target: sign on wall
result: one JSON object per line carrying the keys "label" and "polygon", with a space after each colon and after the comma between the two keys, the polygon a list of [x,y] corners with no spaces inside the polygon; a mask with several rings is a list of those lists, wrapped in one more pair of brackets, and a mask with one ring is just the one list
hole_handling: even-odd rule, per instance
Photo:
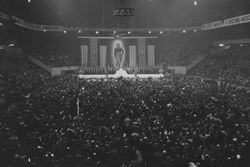
{"label": "sign on wall", "polygon": [[114,16],[134,16],[135,14],[135,9],[133,8],[116,8],[116,10],[115,8],[113,12]]}

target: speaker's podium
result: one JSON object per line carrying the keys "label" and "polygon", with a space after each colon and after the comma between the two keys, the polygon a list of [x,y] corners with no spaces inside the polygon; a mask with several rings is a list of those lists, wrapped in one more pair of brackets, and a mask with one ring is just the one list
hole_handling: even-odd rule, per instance
{"label": "speaker's podium", "polygon": [[116,72],[113,76],[113,78],[117,78],[121,77],[126,78],[133,78],[134,76],[135,75],[130,75],[126,72],[127,71],[122,68],[120,68],[120,69],[116,71]]}

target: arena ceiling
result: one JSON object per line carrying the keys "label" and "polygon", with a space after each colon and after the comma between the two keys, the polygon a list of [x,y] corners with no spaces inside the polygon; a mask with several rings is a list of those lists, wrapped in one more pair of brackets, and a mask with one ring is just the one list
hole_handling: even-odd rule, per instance
{"label": "arena ceiling", "polygon": [[[16,16],[33,23],[42,24],[65,25],[89,27],[124,28],[161,27],[172,27],[195,26],[203,24],[212,21],[219,20],[231,17],[250,13],[250,0],[0,0],[0,11],[4,12],[10,15]],[[135,16],[129,17],[119,17],[113,16],[113,9],[118,7],[131,7],[136,9]],[[198,1],[196,6],[193,1]]]}

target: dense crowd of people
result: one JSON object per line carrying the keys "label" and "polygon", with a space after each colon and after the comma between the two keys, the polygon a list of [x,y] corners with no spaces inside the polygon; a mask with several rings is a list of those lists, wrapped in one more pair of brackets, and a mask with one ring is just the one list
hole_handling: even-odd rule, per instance
{"label": "dense crowd of people", "polygon": [[194,51],[189,49],[187,49],[188,47],[185,49],[181,50],[178,48],[172,48],[169,50],[163,52],[160,56],[160,62],[163,62],[160,64],[163,64],[165,66],[187,66],[194,62],[196,60],[204,54],[204,51],[197,51],[199,50]]}
{"label": "dense crowd of people", "polygon": [[5,167],[26,166],[115,166],[186,166],[191,163],[201,167],[232,167],[249,165],[250,154],[249,141],[250,136],[249,117],[249,110],[250,90],[246,88],[242,89],[224,86],[219,86],[213,82],[199,81],[190,76],[176,76],[170,78],[139,80],[141,79],[123,79],[81,80],[69,77],[53,77],[25,60],[7,61],[1,60],[0,73],[0,112],[0,164]]}
{"label": "dense crowd of people", "polygon": [[[0,167],[250,167],[250,159],[250,47],[246,44],[229,45],[221,43],[218,50],[211,47],[220,41],[230,39],[226,43],[248,43],[249,28],[247,23],[231,26],[234,20],[222,20],[241,15],[248,14],[250,1],[240,0],[236,3],[225,0],[219,3],[215,0],[169,3],[153,0],[147,2],[115,1],[108,3],[101,1],[83,1],[51,3],[28,1],[6,1],[0,1],[1,17],[0,38]],[[84,38],[89,36],[100,37],[107,37],[135,38],[143,36],[151,38],[145,41],[146,45],[155,45],[155,67],[124,67],[128,74],[154,74],[161,73],[165,76],[157,79],[153,78],[142,79],[132,78],[79,79],[78,74],[115,74],[118,69],[113,66],[110,60],[110,40],[98,40],[95,46],[107,45],[107,58],[105,67],[81,67],[81,52],[80,45],[88,45],[92,42]],[[50,67],[79,66],[66,71],[62,71],[63,76],[52,76],[47,72],[32,63],[29,56],[34,57]],[[177,75],[167,66],[189,66],[203,56],[207,57],[185,75]],[[128,4],[137,14],[132,17],[118,17],[114,20],[111,10],[120,11]],[[141,52],[139,46],[142,42],[128,39],[124,41],[126,45],[136,46],[136,56],[140,61],[141,53],[145,52],[147,56],[151,51],[147,46]],[[219,20],[228,25],[215,29],[206,31],[205,23],[213,22]],[[99,48],[97,62],[88,64],[100,64]],[[248,21],[246,15],[239,23]],[[93,51],[90,45],[88,49],[88,54]],[[159,32],[160,27],[170,27],[163,30]],[[80,31],[73,27],[82,27]],[[144,62],[150,61],[148,56]],[[145,29],[140,32],[140,27]],[[35,31],[36,28],[42,31]],[[190,28],[194,26],[198,29]]]}
{"label": "dense crowd of people", "polygon": [[197,32],[196,34],[188,34],[184,33],[176,34],[170,34],[166,37],[159,39],[159,41],[157,44],[157,49],[156,64],[167,66],[188,66],[200,57],[209,52],[210,44],[208,39],[204,39],[204,37],[201,37],[201,33]]}
{"label": "dense crowd of people", "polygon": [[73,52],[69,49],[61,48],[45,48],[37,47],[36,49],[32,49],[34,50],[28,52],[29,55],[34,57],[36,58],[47,65],[51,67],[65,66],[80,65],[80,63],[78,59],[74,59],[74,57],[76,57]]}
{"label": "dense crowd of people", "polygon": [[249,46],[244,48],[243,48],[239,46],[234,46],[234,48],[229,48],[228,50],[224,50],[223,52],[218,55],[212,55],[207,57],[206,59],[190,72],[191,74],[215,80],[218,80],[233,84],[245,86],[250,86],[250,63],[249,59],[250,55]]}

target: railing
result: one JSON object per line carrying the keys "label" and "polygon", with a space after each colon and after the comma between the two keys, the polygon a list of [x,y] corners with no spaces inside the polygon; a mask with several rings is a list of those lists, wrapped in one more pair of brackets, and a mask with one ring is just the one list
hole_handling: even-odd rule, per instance
{"label": "railing", "polygon": [[51,68],[48,66],[44,64],[44,63],[37,59],[29,55],[27,57],[29,61],[30,61],[43,69],[48,72],[51,73]]}

